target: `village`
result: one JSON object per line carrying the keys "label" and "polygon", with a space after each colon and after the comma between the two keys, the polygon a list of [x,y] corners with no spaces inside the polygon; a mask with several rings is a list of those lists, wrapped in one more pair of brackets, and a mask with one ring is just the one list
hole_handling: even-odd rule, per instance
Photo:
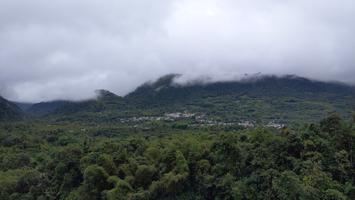
{"label": "village", "polygon": [[[184,112],[178,112],[166,113],[160,116],[145,116],[126,118],[122,118],[118,120],[122,123],[138,123],[143,122],[156,121],[173,122],[185,120],[192,120],[196,126],[240,126],[244,128],[252,128],[256,127],[256,123],[252,121],[244,120],[246,121],[234,122],[227,122],[219,121],[211,119],[205,114],[197,113],[193,113],[186,111]],[[272,121],[271,121],[264,125],[266,127],[280,129],[286,126],[283,124]]]}

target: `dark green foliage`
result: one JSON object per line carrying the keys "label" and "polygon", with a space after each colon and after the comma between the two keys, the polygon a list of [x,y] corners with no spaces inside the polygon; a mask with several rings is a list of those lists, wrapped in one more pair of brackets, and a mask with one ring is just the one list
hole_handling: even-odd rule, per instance
{"label": "dark green foliage", "polygon": [[84,180],[82,184],[79,189],[79,194],[81,199],[87,199],[85,200],[94,199],[100,199],[102,191],[103,192],[106,188],[107,190],[109,185],[108,180],[107,180],[109,176],[105,170],[101,167],[97,165],[91,165],[86,168],[84,172]]}
{"label": "dark green foliage", "polygon": [[15,104],[11,102],[8,101],[0,96],[0,122],[3,121],[10,121],[23,119],[24,115],[24,114],[20,108]]}
{"label": "dark green foliage", "polygon": [[293,76],[275,77],[277,76],[266,76],[251,78],[239,81],[222,82],[212,83],[195,82],[182,86],[174,83],[174,79],[179,77],[179,75],[169,75],[159,79],[155,82],[146,84],[138,88],[133,92],[126,96],[125,99],[140,108],[149,110],[152,112],[159,112],[163,111],[168,112],[187,110],[197,112],[203,112],[213,116],[217,116],[225,120],[250,120],[254,121],[261,120],[263,121],[272,120],[284,122],[314,122],[319,120],[328,113],[336,111],[348,117],[351,115],[351,111],[355,109],[355,88],[338,83],[330,83],[314,81],[299,77]]}
{"label": "dark green foliage", "polygon": [[68,101],[52,101],[50,102],[43,102],[34,104],[29,107],[24,109],[24,111],[34,116],[44,116],[53,112],[59,108],[60,108],[67,105],[68,104],[72,103]]}
{"label": "dark green foliage", "polygon": [[[297,129],[287,128],[278,130],[259,128],[247,130],[228,130],[212,128],[200,129],[177,129],[171,126],[163,126],[150,132],[136,132],[121,125],[105,124],[96,125],[68,123],[46,125],[42,123],[22,123],[0,124],[0,199],[93,199],[121,200],[150,199],[164,200],[183,199],[187,200],[202,199],[281,199],[320,199],[325,200],[342,199],[349,200],[355,198],[355,164],[353,158],[355,135],[354,122],[342,120],[336,113],[318,123],[314,123]],[[113,134],[111,138],[90,134],[100,129],[110,129]],[[128,131],[130,136],[125,135],[123,131]]]}

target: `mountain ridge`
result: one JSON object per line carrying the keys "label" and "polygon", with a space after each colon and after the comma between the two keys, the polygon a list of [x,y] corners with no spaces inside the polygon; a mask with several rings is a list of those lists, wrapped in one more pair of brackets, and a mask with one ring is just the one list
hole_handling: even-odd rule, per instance
{"label": "mountain ridge", "polygon": [[[55,106],[50,110],[46,110],[39,116],[51,116],[57,118],[71,119],[76,120],[80,117],[84,119],[87,117],[93,120],[100,118],[111,120],[127,116],[160,115],[168,112],[185,111],[198,112],[226,120],[244,120],[257,119],[285,121],[293,121],[302,120],[302,118],[315,120],[320,118],[330,112],[338,112],[347,116],[355,110],[355,88],[342,83],[326,82],[312,80],[301,77],[288,75],[280,77],[276,76],[257,76],[236,81],[222,81],[210,83],[204,83],[203,81],[186,84],[179,84],[174,81],[182,75],[176,74],[170,74],[160,78],[155,81],[151,81],[141,85],[137,89],[123,97],[117,95],[107,90],[96,90],[97,98],[84,101],[75,102],[71,101],[63,102],[56,102]],[[41,103],[44,108],[54,103]],[[39,106],[35,104],[33,107]]]}
{"label": "mountain ridge", "polygon": [[[191,81],[186,84],[180,84],[175,81],[183,75],[177,74],[170,74],[161,77],[155,81],[146,82],[130,93],[122,97],[104,89],[96,90],[96,98],[82,101],[73,101],[61,100],[37,103],[30,106],[25,105],[21,115],[25,113],[33,118],[53,118],[77,120],[89,118],[93,120],[100,118],[110,120],[129,116],[160,115],[164,113],[188,111],[202,113],[225,120],[247,120],[256,119],[286,121],[295,121],[304,119],[311,120],[318,119],[330,112],[338,112],[346,116],[355,111],[355,87],[343,83],[318,81],[292,75],[281,76],[248,76],[239,80],[208,82],[201,80]],[[14,110],[20,110],[15,104]]]}

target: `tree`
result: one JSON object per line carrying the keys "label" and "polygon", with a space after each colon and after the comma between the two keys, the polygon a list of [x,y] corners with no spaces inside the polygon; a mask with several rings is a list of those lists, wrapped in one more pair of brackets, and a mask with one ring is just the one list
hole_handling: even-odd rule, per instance
{"label": "tree", "polygon": [[101,167],[97,165],[90,165],[85,169],[84,176],[84,181],[79,191],[80,196],[82,199],[95,200],[100,198],[101,194],[103,191],[109,188],[109,185],[107,181],[108,177],[109,177],[106,171]]}
{"label": "tree", "polygon": [[330,134],[334,134],[338,132],[341,128],[341,118],[339,114],[335,113],[332,114],[320,122],[321,129],[322,131]]}
{"label": "tree", "polygon": [[113,159],[111,155],[105,154],[101,154],[98,158],[97,163],[98,165],[103,167],[107,173],[112,174],[114,174],[115,173],[117,169],[115,163],[114,164]]}
{"label": "tree", "polygon": [[303,198],[305,192],[302,183],[294,172],[288,171],[284,171],[286,172],[281,173],[280,177],[274,180],[272,184],[272,187],[278,199],[285,200],[292,200],[302,199],[302,196]]}
{"label": "tree", "polygon": [[114,185],[114,188],[106,192],[105,193],[106,199],[109,200],[126,200],[128,196],[133,190],[130,184],[125,181],[121,179],[116,176],[112,176],[108,178],[108,181],[109,183]]}
{"label": "tree", "polygon": [[145,188],[151,183],[156,172],[156,170],[154,166],[143,165],[139,165],[137,169],[135,175],[135,185],[138,187],[145,187]]}
{"label": "tree", "polygon": [[344,194],[337,190],[333,189],[329,189],[325,191],[324,195],[324,199],[327,200],[347,200],[347,198]]}

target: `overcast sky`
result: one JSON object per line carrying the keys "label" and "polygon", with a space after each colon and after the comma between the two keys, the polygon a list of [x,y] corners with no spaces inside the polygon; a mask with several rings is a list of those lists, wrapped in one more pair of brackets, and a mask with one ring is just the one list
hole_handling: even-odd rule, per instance
{"label": "overcast sky", "polygon": [[251,74],[260,72],[264,74],[294,74],[321,80],[334,80],[355,83],[355,0],[193,0],[35,0],[0,0],[0,95],[13,100],[32,102],[59,99],[84,99],[93,96],[95,89],[108,89],[120,95],[126,94],[144,82],[169,73],[180,73],[189,78],[195,78],[201,76],[211,76],[215,80],[231,79],[245,73]]}

